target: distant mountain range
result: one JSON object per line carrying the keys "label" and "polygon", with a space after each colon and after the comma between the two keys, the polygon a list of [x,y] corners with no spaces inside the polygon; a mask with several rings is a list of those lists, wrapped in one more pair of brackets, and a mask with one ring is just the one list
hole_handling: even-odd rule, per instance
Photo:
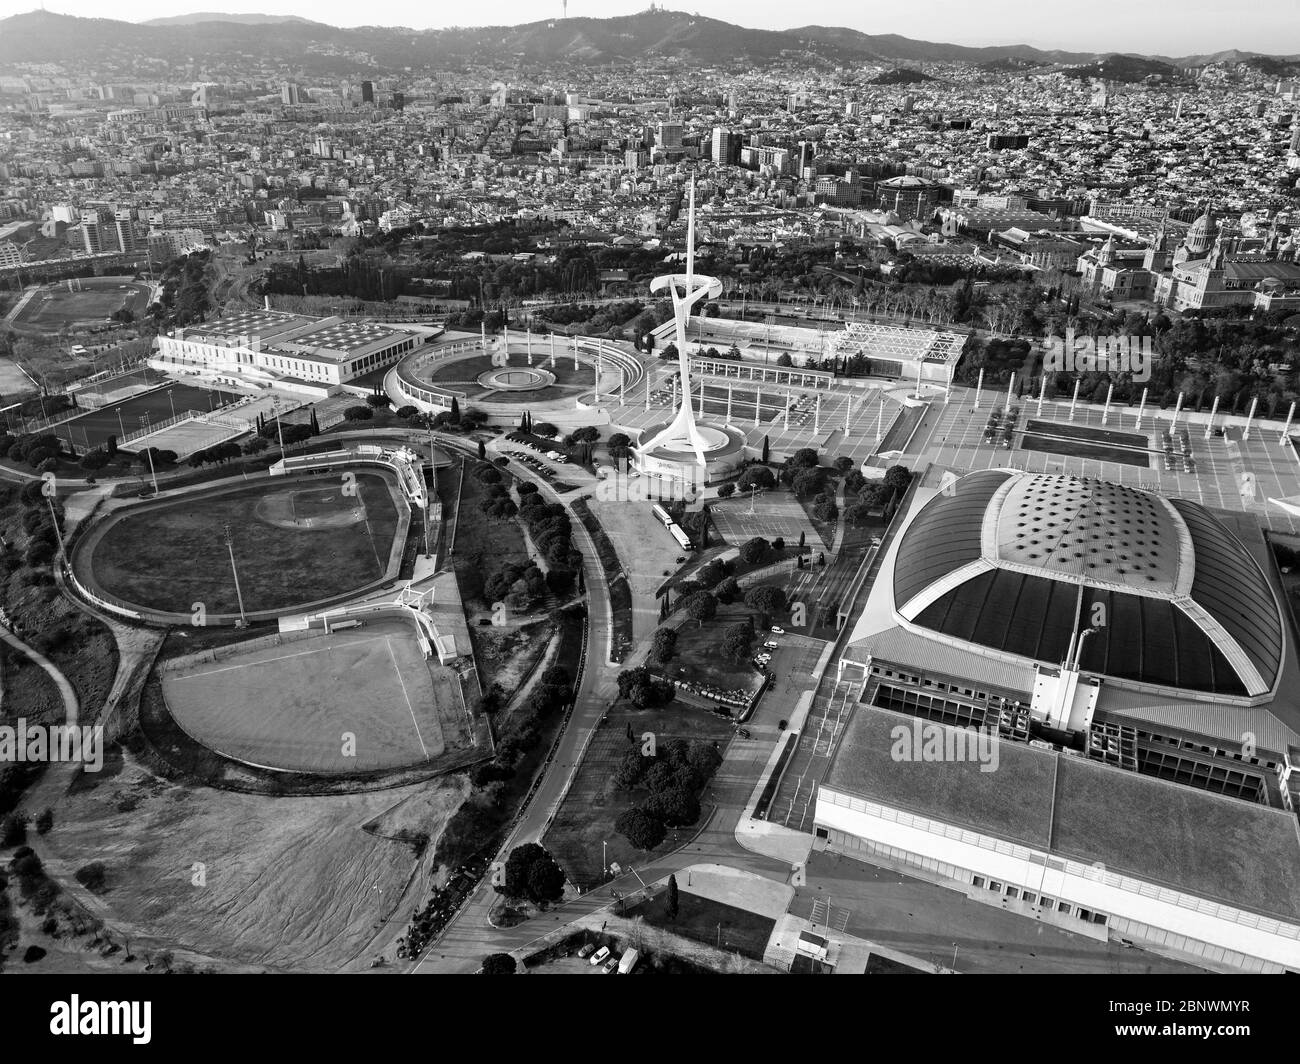
{"label": "distant mountain range", "polygon": [[1251,62],[1270,75],[1300,72],[1300,55],[1266,56],[1234,50],[1179,58],[1039,50],[1025,45],[973,47],[914,40],[891,34],[874,35],[840,27],[808,26],[780,31],[752,29],[682,12],[652,10],[608,19],[583,18],[551,19],[518,26],[418,30],[396,27],[338,28],[292,16],[201,13],[160,18],[139,24],[107,19],[82,19],[38,10],[0,20],[0,64],[114,61],[179,66],[191,61],[236,63],[250,56],[314,74],[442,67],[469,62],[500,65],[570,61],[598,64],[630,61],[643,57],[676,57],[712,67],[744,62],[760,64],[784,58],[804,62],[897,64],[965,61],[992,70],[1030,69],[1041,66],[1077,68],[1078,77],[1109,68],[1120,81],[1215,62]]}
{"label": "distant mountain range", "polygon": [[309,23],[310,20],[291,15],[275,15],[207,12],[191,13],[145,20],[138,24],[148,26],[166,26],[189,25],[206,22],[228,22],[246,25],[264,25],[290,22]]}

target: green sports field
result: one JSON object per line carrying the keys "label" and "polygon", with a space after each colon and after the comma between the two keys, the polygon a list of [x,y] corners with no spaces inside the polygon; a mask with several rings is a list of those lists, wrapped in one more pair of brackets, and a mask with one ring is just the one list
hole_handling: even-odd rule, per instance
{"label": "green sports field", "polygon": [[269,478],[254,486],[216,494],[181,496],[164,505],[128,512],[82,546],[74,560],[79,574],[116,599],[151,610],[191,614],[194,602],[202,602],[208,614],[236,614],[238,605],[223,528],[229,523],[246,612],[278,611],[342,595],[384,576],[389,570],[405,506],[388,475],[356,471],[356,495],[345,495],[341,476]]}
{"label": "green sports field", "polygon": [[432,761],[465,739],[463,706],[455,672],[422,656],[409,620],[367,619],[364,626],[247,651],[237,647],[213,660],[162,673],[164,697],[175,720],[191,737],[221,754],[269,768],[318,773],[355,773],[403,767]]}

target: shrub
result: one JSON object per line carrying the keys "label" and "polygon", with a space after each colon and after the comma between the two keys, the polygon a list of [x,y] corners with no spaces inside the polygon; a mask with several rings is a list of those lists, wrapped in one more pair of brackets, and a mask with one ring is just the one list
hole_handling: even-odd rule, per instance
{"label": "shrub", "polygon": [[373,412],[369,406],[353,406],[345,409],[344,414],[345,419],[351,421],[358,421],[371,420],[373,417]]}
{"label": "shrub", "polygon": [[733,483],[728,483],[721,485],[718,489],[718,498],[727,498],[734,494],[737,486]]}
{"label": "shrub", "polygon": [[93,893],[100,893],[105,890],[107,878],[105,865],[101,862],[92,862],[80,868],[75,874],[75,878],[82,886]]}

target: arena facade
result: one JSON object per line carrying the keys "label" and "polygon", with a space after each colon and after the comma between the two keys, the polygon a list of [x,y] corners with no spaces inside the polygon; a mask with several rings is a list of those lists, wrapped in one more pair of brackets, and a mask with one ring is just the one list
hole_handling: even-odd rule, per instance
{"label": "arena facade", "polygon": [[[904,518],[888,535],[872,588],[846,646],[839,677],[849,709],[817,796],[815,831],[832,847],[877,863],[893,864],[993,904],[1100,938],[1114,938],[1232,970],[1300,970],[1300,839],[1295,828],[1297,789],[1291,768],[1300,758],[1300,686],[1293,628],[1270,549],[1254,518],[1088,478],[994,469],[959,476],[933,466],[911,491]],[[972,730],[997,743],[992,764],[945,756],[955,732]]]}
{"label": "arena facade", "polygon": [[337,387],[394,364],[432,334],[427,327],[399,326],[335,317],[316,318],[268,310],[255,310],[233,313],[199,326],[179,329],[158,338],[158,349],[152,365],[175,376],[195,375],[216,384],[258,389],[273,388],[320,397]]}

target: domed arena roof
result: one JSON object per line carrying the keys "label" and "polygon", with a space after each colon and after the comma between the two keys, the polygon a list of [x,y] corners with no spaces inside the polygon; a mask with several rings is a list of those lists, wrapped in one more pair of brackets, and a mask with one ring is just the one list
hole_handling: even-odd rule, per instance
{"label": "domed arena roof", "polygon": [[1285,644],[1279,608],[1267,579],[1245,548],[1209,510],[1186,500],[1175,500],[1095,479],[990,469],[962,477],[923,507],[903,533],[893,569],[894,608],[906,623],[1006,655],[1057,665],[1065,661],[1076,632],[1100,623],[1094,637],[1084,643],[1080,665],[1084,671],[1134,683],[1237,696],[1260,696],[1274,688]]}

